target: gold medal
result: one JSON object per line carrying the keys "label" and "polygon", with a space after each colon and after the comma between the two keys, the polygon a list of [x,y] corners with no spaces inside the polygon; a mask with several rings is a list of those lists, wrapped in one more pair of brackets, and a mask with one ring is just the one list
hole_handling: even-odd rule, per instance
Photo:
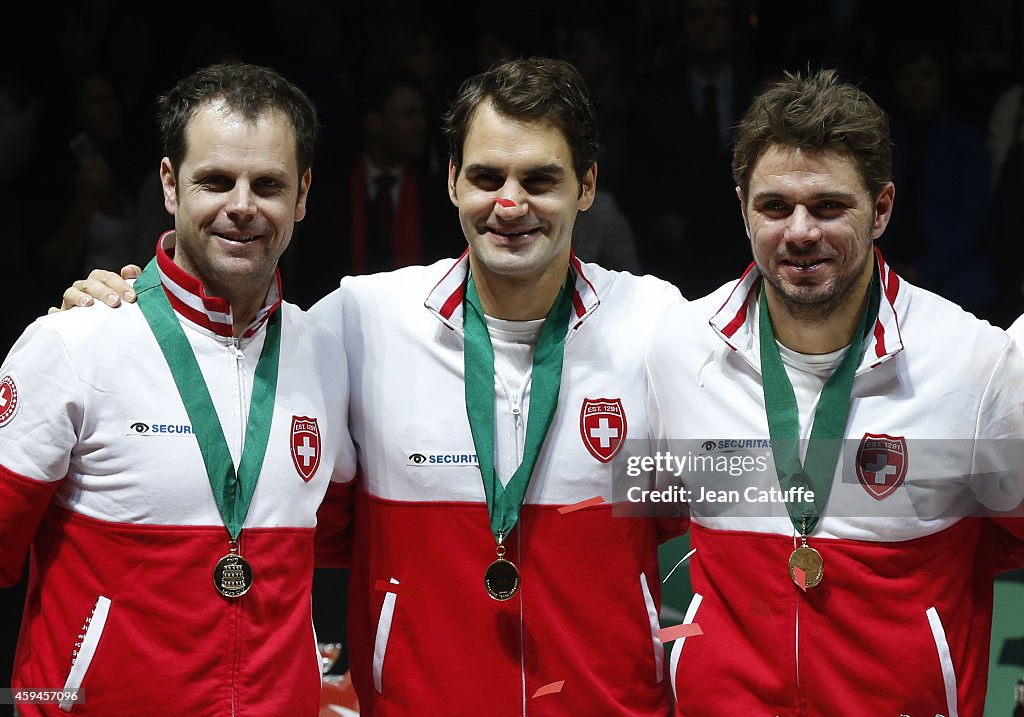
{"label": "gold medal", "polygon": [[502,544],[505,536],[501,535],[496,549],[497,559],[489,565],[485,572],[484,579],[485,588],[491,598],[500,601],[505,601],[513,597],[517,592],[520,582],[519,571],[513,563],[504,558],[506,547]]}
{"label": "gold medal", "polygon": [[520,576],[517,568],[512,562],[500,557],[490,564],[485,572],[484,579],[485,587],[491,598],[500,601],[504,601],[513,597],[519,588]]}
{"label": "gold medal", "polygon": [[800,586],[800,581],[796,573],[795,568],[802,570],[804,575],[804,589],[817,586],[821,582],[823,575],[823,561],[821,555],[813,548],[806,546],[806,539],[803,545],[794,550],[789,559],[789,572],[794,583]]}
{"label": "gold medal", "polygon": [[220,594],[227,598],[238,598],[248,592],[253,583],[253,573],[250,564],[241,556],[237,554],[236,549],[233,545],[231,552],[223,557],[218,561],[213,574],[215,587]]}
{"label": "gold medal", "polygon": [[[803,516],[800,537],[801,545],[794,550],[789,559],[789,569],[790,577],[797,586],[804,590],[817,586],[821,582],[823,575],[823,560],[819,552],[807,545],[807,529],[808,517]],[[797,572],[798,569],[803,573],[802,580]]]}

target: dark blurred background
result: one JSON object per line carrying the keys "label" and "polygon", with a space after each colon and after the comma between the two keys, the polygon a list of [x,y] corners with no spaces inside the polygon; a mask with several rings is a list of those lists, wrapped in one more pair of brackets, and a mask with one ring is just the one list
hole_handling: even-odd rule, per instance
{"label": "dark blurred background", "polygon": [[[603,148],[596,205],[578,220],[574,241],[581,259],[673,280],[687,297],[697,298],[740,273],[750,259],[729,172],[730,130],[752,97],[783,72],[830,67],[868,91],[892,115],[898,198],[891,228],[878,244],[903,276],[1004,327],[1024,310],[1024,261],[1016,199],[1024,189],[1021,73],[1024,12],[1015,0],[979,0],[957,3],[867,0],[642,0],[508,4],[402,0],[201,5],[167,14],[146,3],[93,0],[62,8],[42,3],[20,7],[21,22],[8,21],[0,75],[0,192],[9,296],[0,329],[3,354],[28,323],[57,303],[64,288],[93,268],[148,262],[159,233],[169,227],[156,174],[161,156],[154,123],[154,99],[179,77],[212,61],[237,59],[274,66],[307,91],[319,107],[323,128],[306,219],[282,261],[286,296],[305,308],[336,286],[339,277],[459,254],[465,243],[445,190],[447,159],[438,118],[462,79],[503,58],[537,53],[573,61],[587,80],[598,108]],[[318,573],[315,607],[321,639],[342,639],[341,573],[324,571]],[[0,592],[0,687],[8,684],[25,584]]]}

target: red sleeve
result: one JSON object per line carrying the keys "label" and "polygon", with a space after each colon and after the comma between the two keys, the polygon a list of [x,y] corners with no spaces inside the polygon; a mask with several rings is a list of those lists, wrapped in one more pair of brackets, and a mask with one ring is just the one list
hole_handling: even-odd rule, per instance
{"label": "red sleeve", "polygon": [[27,551],[33,541],[38,526],[60,481],[47,482],[34,480],[12,472],[0,465],[0,587],[7,587],[15,584],[21,579]]}
{"label": "red sleeve", "polygon": [[348,567],[351,559],[353,494],[355,487],[355,481],[344,483],[331,482],[317,513],[317,525],[315,533],[315,567],[322,568]]}
{"label": "red sleeve", "polygon": [[657,519],[657,539],[659,543],[663,543],[684,534],[688,531],[690,519],[688,515],[684,516],[663,517]]}
{"label": "red sleeve", "polygon": [[1024,568],[1024,517],[1001,517],[992,519],[996,526],[996,557],[995,564],[997,573]]}

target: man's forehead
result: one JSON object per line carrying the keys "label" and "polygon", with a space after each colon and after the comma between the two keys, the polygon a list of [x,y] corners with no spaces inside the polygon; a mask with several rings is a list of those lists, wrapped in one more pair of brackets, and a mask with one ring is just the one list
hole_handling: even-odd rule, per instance
{"label": "man's forehead", "polygon": [[770,143],[760,155],[754,165],[751,175],[751,183],[755,184],[758,180],[770,181],[773,176],[788,175],[803,175],[828,176],[832,181],[849,185],[848,189],[852,191],[867,191],[867,187],[856,160],[850,152],[841,147],[830,147],[810,148]]}
{"label": "man's forehead", "polygon": [[855,160],[848,150],[841,146],[834,145],[819,147],[808,147],[778,143],[768,143],[758,157],[755,168],[767,159],[776,162],[780,161],[793,165],[798,165],[810,163],[830,163],[834,162],[855,164]]}
{"label": "man's forehead", "polygon": [[185,128],[185,155],[182,159],[182,164],[206,167],[244,162],[264,165],[268,173],[280,171],[291,172],[297,167],[298,159],[294,130],[284,113],[277,110],[265,112],[253,120],[222,105],[207,103],[197,109]]}
{"label": "man's forehead", "polygon": [[544,136],[548,139],[560,139],[568,145],[569,141],[562,129],[558,126],[553,118],[529,118],[517,117],[501,112],[490,100],[485,100],[472,112],[466,127],[466,140],[473,134],[474,129],[478,129],[486,123],[503,123],[515,130],[520,130],[523,135]]}
{"label": "man's forehead", "polygon": [[281,121],[287,123],[287,117],[282,110],[274,107],[266,107],[259,110],[253,115],[229,104],[224,97],[211,97],[196,106],[192,112],[186,125],[186,130],[197,124],[207,123],[247,124],[252,125],[265,122]]}

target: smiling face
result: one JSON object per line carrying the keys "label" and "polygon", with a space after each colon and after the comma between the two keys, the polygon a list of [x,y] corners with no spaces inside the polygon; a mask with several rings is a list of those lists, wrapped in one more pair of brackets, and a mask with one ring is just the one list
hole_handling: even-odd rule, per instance
{"label": "smiling face", "polygon": [[751,175],[747,197],[738,189],[744,221],[756,264],[767,282],[769,298],[776,299],[793,318],[814,321],[826,320],[835,310],[862,302],[871,278],[873,241],[883,233],[891,215],[894,193],[893,184],[886,184],[877,198],[872,198],[851,157],[834,150],[802,150],[772,144],[758,160]]}
{"label": "smiling face", "polygon": [[236,315],[259,309],[270,285],[279,258],[290,242],[295,222],[303,219],[311,172],[299,175],[294,131],[284,113],[271,110],[253,123],[213,102],[198,109],[187,127],[187,150],[181,165],[175,169],[165,156],[160,169],[166,209],[175,216],[175,263],[203,282],[209,293],[229,300]]}
{"label": "smiling face", "polygon": [[554,282],[560,287],[567,271],[573,225],[578,211],[588,209],[594,200],[596,165],[588,170],[582,179],[576,176],[571,149],[564,135],[557,127],[544,123],[518,121],[499,113],[486,101],[474,112],[463,146],[462,169],[457,175],[453,164],[449,169],[449,191],[452,201],[459,209],[460,222],[470,247],[470,263],[475,274],[491,281],[536,282],[540,290]]}

